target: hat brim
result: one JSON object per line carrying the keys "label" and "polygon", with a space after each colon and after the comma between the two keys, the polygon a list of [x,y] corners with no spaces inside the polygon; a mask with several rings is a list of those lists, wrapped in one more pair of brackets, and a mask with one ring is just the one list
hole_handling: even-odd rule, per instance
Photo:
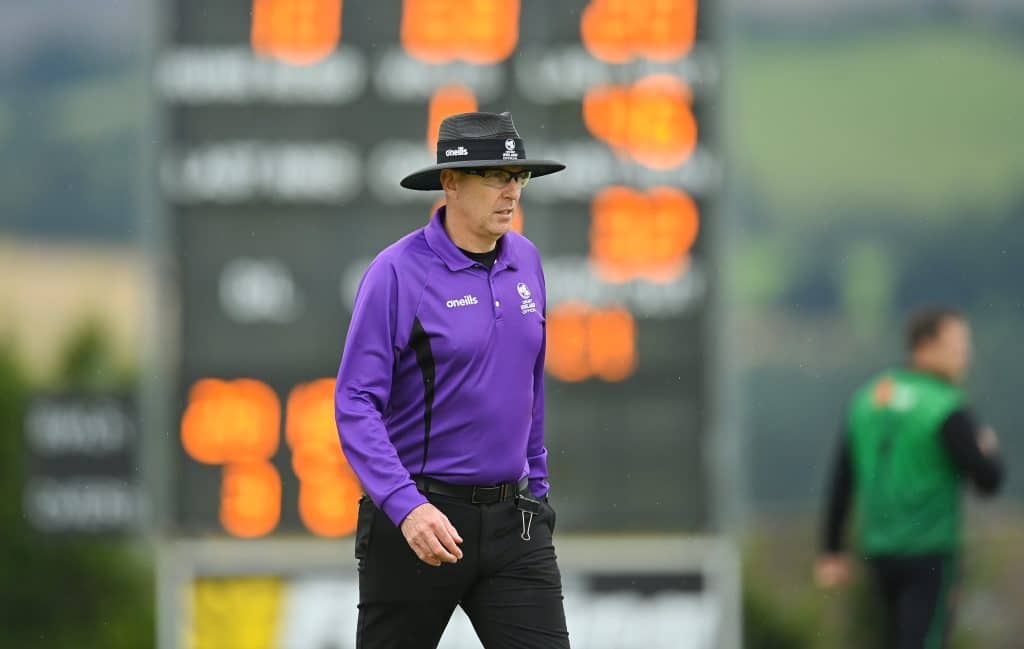
{"label": "hat brim", "polygon": [[548,160],[475,160],[473,161],[457,161],[441,163],[425,168],[408,175],[400,181],[401,186],[409,189],[425,191],[434,190],[441,190],[440,173],[446,169],[484,168],[507,167],[518,167],[532,172],[532,178],[539,177],[558,172],[566,168],[564,164]]}

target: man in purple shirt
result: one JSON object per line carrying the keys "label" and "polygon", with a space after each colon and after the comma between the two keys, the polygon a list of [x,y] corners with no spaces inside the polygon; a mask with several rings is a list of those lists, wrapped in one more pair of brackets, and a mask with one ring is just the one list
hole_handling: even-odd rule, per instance
{"label": "man in purple shirt", "polygon": [[368,267],[357,294],[336,385],[336,419],[343,450],[367,493],[360,502],[355,551],[359,564],[360,595],[357,649],[435,648],[456,605],[462,606],[486,648],[569,648],[559,572],[552,542],[555,515],[549,504],[544,426],[545,286],[539,255],[532,243],[509,228],[523,188],[531,178],[564,170],[561,163],[529,159],[509,113],[466,113],[446,118],[440,126],[436,164],[403,178],[401,185],[413,190],[444,190],[446,202],[425,226],[383,250]]}

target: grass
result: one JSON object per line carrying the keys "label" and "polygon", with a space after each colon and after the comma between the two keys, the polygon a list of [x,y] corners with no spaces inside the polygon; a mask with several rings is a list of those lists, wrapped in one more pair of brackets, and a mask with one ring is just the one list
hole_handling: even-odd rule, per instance
{"label": "grass", "polygon": [[969,205],[1006,205],[1019,195],[1024,169],[1024,48],[1006,36],[972,25],[921,25],[864,31],[831,40],[800,41],[737,36],[728,86],[733,161],[740,177],[753,184],[775,213],[805,220],[817,219],[821,211],[849,205],[885,205],[919,213],[952,214],[950,207]]}

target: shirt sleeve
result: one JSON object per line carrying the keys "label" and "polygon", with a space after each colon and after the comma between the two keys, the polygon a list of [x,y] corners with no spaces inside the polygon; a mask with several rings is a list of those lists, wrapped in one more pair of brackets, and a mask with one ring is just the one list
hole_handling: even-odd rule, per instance
{"label": "shirt sleeve", "polygon": [[977,427],[970,413],[965,409],[960,409],[951,414],[943,424],[940,433],[946,448],[953,462],[961,473],[973,482],[980,492],[986,495],[996,494],[1003,480],[1003,467],[999,457],[987,455],[981,451],[977,439]]}
{"label": "shirt sleeve", "polygon": [[417,489],[390,439],[383,417],[391,392],[395,353],[396,312],[398,293],[397,279],[391,265],[377,260],[368,268],[358,289],[337,378],[335,397],[335,417],[343,452],[366,492],[396,525],[400,525],[411,510],[427,501]]}
{"label": "shirt sleeve", "polygon": [[848,437],[844,428],[840,436],[830,479],[822,540],[824,553],[837,554],[843,551],[843,538],[846,521],[852,499],[852,459],[849,447]]}
{"label": "shirt sleeve", "polygon": [[[537,498],[542,498],[546,496],[549,490],[547,458],[547,450],[544,444],[545,389],[544,385],[545,375],[544,371],[546,351],[546,334],[547,330],[545,321],[542,334],[542,340],[533,371],[533,387],[534,391],[532,420],[527,449],[527,457],[529,468],[529,488],[532,495]],[[544,310],[546,319],[546,287],[542,271],[540,277],[542,294],[544,298]]]}

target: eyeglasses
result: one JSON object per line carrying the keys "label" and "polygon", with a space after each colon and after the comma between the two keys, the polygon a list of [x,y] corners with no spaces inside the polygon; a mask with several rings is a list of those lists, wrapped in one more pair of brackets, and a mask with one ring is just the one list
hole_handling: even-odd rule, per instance
{"label": "eyeglasses", "polygon": [[517,180],[521,187],[525,187],[528,183],[532,175],[531,170],[525,170],[517,172],[511,172],[507,170],[498,168],[489,168],[485,169],[460,169],[463,173],[479,176],[483,179],[484,184],[493,188],[504,188],[511,180]]}

